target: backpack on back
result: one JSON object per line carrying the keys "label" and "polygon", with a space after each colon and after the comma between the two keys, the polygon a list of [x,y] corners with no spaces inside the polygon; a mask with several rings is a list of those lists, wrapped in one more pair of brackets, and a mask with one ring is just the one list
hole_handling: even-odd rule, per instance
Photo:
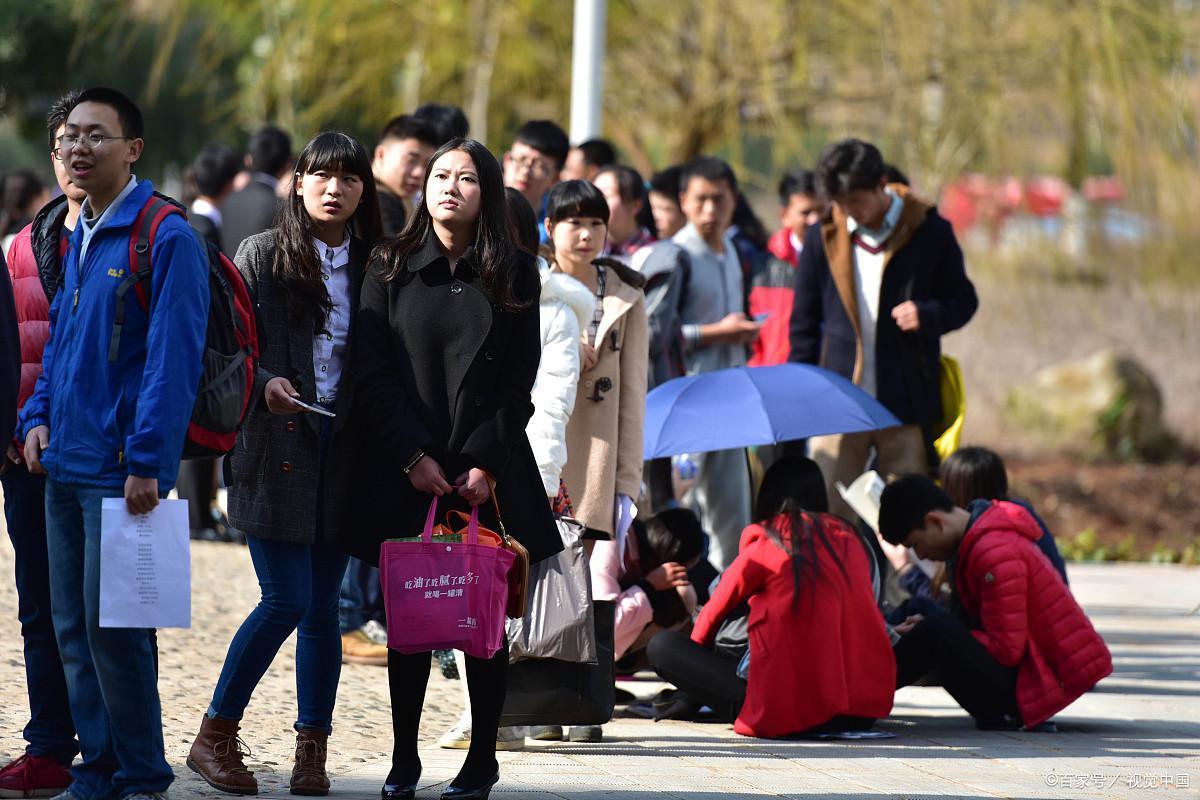
{"label": "backpack on back", "polygon": [[[253,303],[240,273],[227,256],[208,240],[201,240],[209,267],[210,304],[201,375],[195,403],[184,443],[183,459],[210,458],[226,454],[233,448],[238,429],[249,408],[259,351]],[[139,306],[149,314],[152,269],[151,256],[155,235],[163,220],[174,213],[185,217],[185,210],[172,199],[156,193],[147,201],[133,224],[129,248],[130,272],[117,288],[115,317],[108,358],[111,363],[117,359],[124,314],[124,295],[132,287]]]}

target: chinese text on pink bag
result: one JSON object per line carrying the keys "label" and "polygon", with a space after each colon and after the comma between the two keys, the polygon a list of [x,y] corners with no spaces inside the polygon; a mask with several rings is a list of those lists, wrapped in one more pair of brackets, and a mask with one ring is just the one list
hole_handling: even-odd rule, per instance
{"label": "chinese text on pink bag", "polygon": [[441,649],[456,649],[480,658],[491,658],[502,646],[505,629],[505,610],[508,590],[507,577],[515,556],[505,549],[478,543],[478,509],[472,509],[466,542],[453,541],[458,537],[433,538],[433,529],[438,503],[436,496],[431,503],[421,540],[386,541],[381,544],[379,567],[387,617],[388,647],[409,654]]}

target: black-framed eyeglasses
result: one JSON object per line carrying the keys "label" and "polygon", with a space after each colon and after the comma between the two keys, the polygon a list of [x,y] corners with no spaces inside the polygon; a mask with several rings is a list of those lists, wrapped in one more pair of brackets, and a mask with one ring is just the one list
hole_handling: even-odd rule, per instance
{"label": "black-framed eyeglasses", "polygon": [[113,140],[128,140],[134,138],[126,136],[111,136],[93,132],[81,135],[73,134],[63,134],[56,139],[57,146],[51,152],[56,159],[62,160],[65,153],[69,152],[81,143],[85,143],[92,149],[97,149],[103,146],[107,142]]}

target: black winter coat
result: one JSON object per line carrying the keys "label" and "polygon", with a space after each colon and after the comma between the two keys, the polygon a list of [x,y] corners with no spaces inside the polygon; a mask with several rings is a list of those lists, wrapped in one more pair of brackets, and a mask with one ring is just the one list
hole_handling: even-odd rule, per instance
{"label": "black winter coat", "polygon": [[[484,292],[469,250],[453,267],[432,234],[423,248],[410,255],[401,276],[386,283],[373,267],[364,281],[357,346],[359,384],[357,414],[361,415],[364,441],[359,451],[364,469],[357,475],[354,506],[360,517],[344,539],[344,547],[356,557],[375,564],[383,539],[420,534],[432,497],[416,491],[402,469],[419,449],[438,461],[450,482],[472,467],[483,468],[496,479],[496,496],[506,530],[527,548],[534,562],[561,551],[561,540],[554,523],[525,429],[533,411],[531,392],[540,359],[539,278],[533,257],[515,252],[513,268],[518,271],[517,294],[530,304],[519,312],[501,311]],[[481,523],[497,530],[491,503],[480,507]],[[441,509],[467,507],[456,493],[442,500]]]}
{"label": "black winter coat", "polygon": [[[940,337],[968,323],[979,305],[975,290],[964,270],[963,255],[949,223],[932,207],[898,187],[890,187],[905,195],[901,217],[887,243],[876,325],[876,398],[904,423],[928,424],[942,418],[939,384]],[[858,383],[861,377],[862,359],[852,246],[844,216],[835,208],[828,211],[825,220],[808,228],[797,271],[790,329],[790,362],[818,364]],[[911,333],[901,332],[891,315],[892,307],[911,299],[918,307],[920,330]]]}

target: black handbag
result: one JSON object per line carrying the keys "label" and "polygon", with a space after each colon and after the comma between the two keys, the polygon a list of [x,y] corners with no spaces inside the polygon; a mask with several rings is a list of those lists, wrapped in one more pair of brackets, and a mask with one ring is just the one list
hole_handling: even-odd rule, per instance
{"label": "black handbag", "polygon": [[611,601],[594,601],[597,664],[572,663],[555,659],[526,659],[509,665],[507,676],[507,691],[500,726],[551,725],[569,726],[601,725],[611,721],[615,704],[614,643],[615,603]]}

